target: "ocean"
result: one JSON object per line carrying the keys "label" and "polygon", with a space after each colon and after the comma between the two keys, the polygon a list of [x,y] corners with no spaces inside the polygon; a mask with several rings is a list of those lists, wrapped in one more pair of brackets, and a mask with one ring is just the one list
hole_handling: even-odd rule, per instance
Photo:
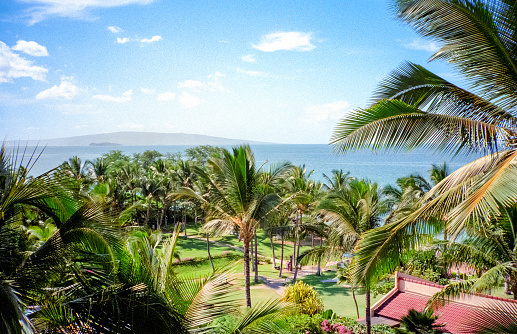
{"label": "ocean", "polygon": [[[334,154],[330,145],[292,145],[276,144],[274,145],[251,145],[258,167],[266,162],[265,169],[270,164],[283,161],[288,161],[295,165],[305,165],[308,171],[313,170],[312,179],[324,182],[323,174],[330,175],[332,171],[342,169],[357,178],[366,178],[381,185],[394,184],[397,178],[407,176],[411,174],[419,174],[428,178],[428,172],[432,164],[441,164],[446,161],[450,172],[477,158],[477,156],[451,158],[450,156],[420,151],[408,153],[374,153],[367,151],[360,151],[343,154]],[[36,154],[41,154],[31,170],[30,175],[38,175],[56,167],[73,156],[78,156],[82,161],[95,159],[112,150],[119,150],[128,155],[135,153],[141,153],[147,150],[155,150],[163,154],[181,152],[193,146],[71,146],[63,147],[53,146],[34,148],[20,146],[18,150],[25,153],[19,153],[18,157],[24,156],[25,162],[36,149]],[[229,146],[222,146],[229,149]]]}

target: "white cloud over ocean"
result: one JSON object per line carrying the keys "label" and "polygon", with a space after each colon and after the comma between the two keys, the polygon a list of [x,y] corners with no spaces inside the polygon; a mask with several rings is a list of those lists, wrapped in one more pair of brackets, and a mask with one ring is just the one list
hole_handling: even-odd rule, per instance
{"label": "white cloud over ocean", "polygon": [[28,60],[13,52],[12,52],[11,48],[4,43],[0,41],[0,83],[12,82],[14,78],[29,77],[33,79],[33,80],[44,81],[48,72],[47,68],[33,65],[33,61]]}
{"label": "white cloud over ocean", "polygon": [[147,39],[141,39],[141,41],[139,42],[146,43],[151,43],[156,42],[162,40],[162,37],[158,35],[156,35],[151,38]]}
{"label": "white cloud over ocean", "polygon": [[46,47],[39,44],[37,42],[31,41],[18,40],[16,45],[11,49],[13,50],[20,51],[27,54],[32,56],[39,57],[47,56],[49,55],[47,50]]}
{"label": "white cloud over ocean", "polygon": [[103,101],[106,101],[118,103],[124,103],[130,101],[131,101],[132,91],[133,93],[132,89],[127,90],[129,91],[124,92],[121,96],[104,95],[100,94],[91,96],[95,99]]}
{"label": "white cloud over ocean", "polygon": [[424,50],[430,52],[436,52],[440,49],[440,45],[438,43],[434,42],[428,42],[424,41],[421,39],[415,39],[410,43],[404,44],[403,46],[408,49],[419,50]]}
{"label": "white cloud over ocean", "polygon": [[172,92],[163,92],[157,96],[157,100],[160,101],[172,101],[176,99],[176,93]]}
{"label": "white cloud over ocean", "polygon": [[35,99],[54,99],[58,98],[71,99],[77,95],[79,91],[79,88],[71,82],[71,78],[64,78],[58,87],[58,85],[55,85],[52,87],[37,94]]}
{"label": "white cloud over ocean", "polygon": [[108,8],[132,5],[145,5],[153,2],[155,0],[74,0],[70,1],[62,0],[23,0],[23,2],[33,5],[32,7],[27,10],[26,14],[29,18],[29,23],[34,24],[52,17],[62,17],[80,19],[88,17],[90,10],[95,9]]}
{"label": "white cloud over ocean", "polygon": [[259,44],[252,44],[252,47],[258,50],[265,52],[273,52],[281,50],[296,51],[311,51],[316,47],[311,43],[312,37],[311,33],[296,32],[292,32],[281,32],[273,33],[266,35],[262,37]]}

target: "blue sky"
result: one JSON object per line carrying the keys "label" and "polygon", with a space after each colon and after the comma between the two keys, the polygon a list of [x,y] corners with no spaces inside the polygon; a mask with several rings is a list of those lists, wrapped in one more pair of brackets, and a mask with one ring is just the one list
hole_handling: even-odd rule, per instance
{"label": "blue sky", "polygon": [[405,60],[421,64],[447,79],[454,80],[454,74],[446,64],[426,61],[438,47],[433,41],[420,39],[413,30],[396,19],[389,0],[304,1],[150,0],[2,0],[0,7],[0,135],[9,140],[44,139],[120,131],[178,132],[282,143],[328,143],[337,120],[351,110],[366,107],[372,92],[380,81]]}

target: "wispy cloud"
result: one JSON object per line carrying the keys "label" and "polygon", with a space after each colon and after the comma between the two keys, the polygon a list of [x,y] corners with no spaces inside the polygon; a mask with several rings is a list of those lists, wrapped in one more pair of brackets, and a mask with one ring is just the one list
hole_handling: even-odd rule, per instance
{"label": "wispy cloud", "polygon": [[304,122],[316,123],[329,121],[334,122],[340,119],[344,114],[350,110],[350,104],[346,101],[338,101],[330,103],[319,105],[312,106],[305,108],[304,117]]}
{"label": "wispy cloud", "polygon": [[117,37],[117,42],[118,44],[122,44],[126,43],[130,41],[130,39],[126,37],[123,38]]}
{"label": "wispy cloud", "polygon": [[118,103],[122,103],[130,101],[132,99],[131,96],[133,91],[130,89],[122,94],[121,96],[103,95],[93,95],[92,97],[95,99],[103,101],[108,101]]}
{"label": "wispy cloud", "polygon": [[49,55],[47,50],[46,47],[41,45],[36,42],[32,41],[29,41],[19,40],[16,45],[11,49],[13,50],[20,51],[32,56],[38,57],[47,56]]}
{"label": "wispy cloud", "polygon": [[145,5],[153,2],[155,0],[24,0],[22,1],[33,5],[27,12],[27,16],[30,18],[29,23],[34,24],[52,17],[63,17],[79,19],[87,18],[91,9],[117,7],[136,4]]}
{"label": "wispy cloud", "polygon": [[162,40],[162,37],[158,35],[153,36],[152,38],[148,39],[141,39],[141,41],[139,42],[146,43],[151,43],[156,42]]}
{"label": "wispy cloud", "polygon": [[281,50],[304,51],[311,51],[316,47],[311,43],[312,37],[312,33],[294,32],[276,32],[278,33],[273,33],[263,36],[259,44],[252,44],[252,47],[258,50],[265,52],[272,52]]}
{"label": "wispy cloud", "polygon": [[172,101],[176,99],[176,93],[172,92],[165,92],[163,93],[162,93],[157,96],[157,100],[160,101]]}
{"label": "wispy cloud", "polygon": [[198,106],[203,102],[203,100],[197,96],[191,94],[186,92],[182,92],[179,97],[179,101],[184,107],[191,108]]}
{"label": "wispy cloud", "polygon": [[188,80],[178,83],[178,88],[201,89],[206,87],[206,83],[198,81],[192,80]]}
{"label": "wispy cloud", "polygon": [[108,26],[107,28],[110,32],[114,33],[118,33],[123,31],[120,27],[114,26]]}
{"label": "wispy cloud", "polygon": [[4,43],[0,41],[0,83],[11,82],[14,78],[29,77],[35,80],[44,81],[48,70],[43,67],[33,65],[33,62],[25,59],[21,57],[17,54],[12,52],[11,48]]}
{"label": "wispy cloud", "polygon": [[71,82],[71,78],[66,78],[62,80],[59,86],[55,85],[52,87],[37,94],[35,99],[54,99],[58,98],[71,99],[77,95],[79,91],[79,88]]}
{"label": "wispy cloud", "polygon": [[437,43],[433,42],[427,42],[420,39],[414,39],[411,43],[405,44],[404,43],[404,47],[408,49],[419,50],[424,50],[430,52],[437,52],[440,48],[440,47]]}
{"label": "wispy cloud", "polygon": [[241,57],[241,59],[243,62],[252,63],[256,62],[256,60],[254,56],[252,55],[244,55],[246,56]]}
{"label": "wispy cloud", "polygon": [[260,71],[245,70],[240,68],[237,68],[237,72],[245,74],[252,77],[270,77],[271,75],[269,73]]}
{"label": "wispy cloud", "polygon": [[152,94],[156,91],[155,90],[147,88],[140,88],[140,91],[144,94]]}
{"label": "wispy cloud", "polygon": [[202,91],[206,91],[217,92],[215,91],[223,92],[227,91],[222,85],[218,79],[225,76],[221,72],[216,72],[207,76],[208,80],[204,81],[192,80],[188,80],[181,82],[179,82],[177,87],[180,89],[189,89],[194,92],[198,93]]}

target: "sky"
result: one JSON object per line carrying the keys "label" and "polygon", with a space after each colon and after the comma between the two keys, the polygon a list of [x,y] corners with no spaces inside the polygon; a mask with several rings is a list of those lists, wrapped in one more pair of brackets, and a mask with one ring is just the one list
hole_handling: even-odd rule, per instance
{"label": "sky", "polygon": [[454,80],[454,74],[447,64],[427,61],[439,47],[436,41],[422,39],[408,26],[397,19],[392,8],[393,0],[257,1],[207,0],[0,0],[0,137],[9,140],[45,139],[122,131],[139,131],[198,134],[254,141],[295,144],[327,144],[339,119],[351,111],[369,106],[372,93],[381,80],[405,61],[420,64],[448,80]]}

